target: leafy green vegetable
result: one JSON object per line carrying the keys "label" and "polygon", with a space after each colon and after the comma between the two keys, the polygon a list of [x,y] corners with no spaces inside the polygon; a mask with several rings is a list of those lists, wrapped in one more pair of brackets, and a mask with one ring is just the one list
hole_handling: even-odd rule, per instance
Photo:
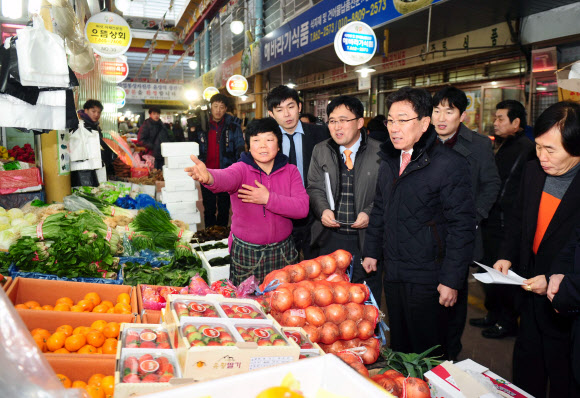
{"label": "leafy green vegetable", "polygon": [[428,357],[426,356],[439,347],[439,345],[432,347],[420,354],[412,353],[405,354],[407,353],[396,352],[385,346],[381,350],[381,354],[388,365],[379,372],[381,374],[392,368],[406,376],[415,377],[423,379],[424,373],[430,370],[434,367],[442,363],[443,361],[436,359],[437,357]]}
{"label": "leafy green vegetable", "polygon": [[[139,211],[139,212],[129,227],[134,231],[136,235],[144,236],[141,242],[136,243],[139,247],[152,249],[154,248],[167,249],[173,249],[177,241],[189,242],[194,232],[181,229],[172,223],[168,213],[163,209],[152,206],[149,206]],[[144,238],[149,238],[151,242],[148,241]]]}

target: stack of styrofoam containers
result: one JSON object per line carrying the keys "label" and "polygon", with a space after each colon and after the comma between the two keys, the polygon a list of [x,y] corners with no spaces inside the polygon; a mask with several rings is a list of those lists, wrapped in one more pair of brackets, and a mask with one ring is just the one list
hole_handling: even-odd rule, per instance
{"label": "stack of styrofoam containers", "polygon": [[199,145],[194,142],[176,142],[174,143],[161,143],[161,153],[165,160],[165,164],[163,167],[163,174],[165,182],[165,186],[161,191],[161,200],[166,206],[172,219],[183,221],[188,224],[191,231],[197,231],[197,224],[201,222],[201,216],[196,204],[199,199],[199,193],[196,187],[196,182],[183,170],[193,165],[190,155],[199,155]]}

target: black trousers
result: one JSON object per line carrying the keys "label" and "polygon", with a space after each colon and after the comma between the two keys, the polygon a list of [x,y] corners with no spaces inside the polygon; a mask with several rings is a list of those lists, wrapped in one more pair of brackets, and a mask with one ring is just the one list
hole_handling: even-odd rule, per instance
{"label": "black trousers", "polygon": [[546,397],[546,392],[549,392],[549,398],[572,397],[580,397],[579,385],[573,381],[571,357],[572,348],[570,336],[563,336],[559,337],[543,332],[546,327],[540,327],[534,312],[532,293],[528,293],[529,297],[524,297],[520,321],[520,327],[514,348],[513,365],[513,383],[535,397]]}
{"label": "black trousers", "polygon": [[311,229],[313,221],[313,216],[309,212],[309,214],[306,218],[302,219],[293,220],[293,226],[292,235],[295,245],[296,250],[300,253],[302,251],[304,260],[312,259],[317,256],[317,252],[311,246]]}
{"label": "black trousers", "polygon": [[439,304],[439,293],[437,289],[437,284],[429,285],[424,285],[412,283],[384,281],[384,285],[391,337],[391,349],[406,353],[420,353],[438,344],[440,347],[432,352],[430,356],[440,355],[447,360],[447,332],[452,310]]}
{"label": "black trousers", "polygon": [[162,170],[164,165],[164,158],[156,158],[154,164],[155,169],[160,170]]}
{"label": "black trousers", "polygon": [[360,248],[359,250],[358,234],[352,235],[341,234],[333,231],[327,231],[330,235],[319,249],[319,255],[329,254],[339,249],[345,250],[349,252],[353,255],[353,272],[351,279],[351,283],[366,283],[369,287],[379,306],[380,305],[382,290],[382,269],[377,265],[377,271],[371,273],[367,273],[362,266]]}
{"label": "black trousers", "polygon": [[[207,228],[215,225],[227,227],[229,222],[230,204],[230,199],[229,194],[224,192],[215,194],[201,184],[201,188],[204,210],[204,216],[205,228]],[[216,209],[217,211],[217,218],[216,215]]]}
{"label": "black trousers", "polygon": [[465,328],[467,317],[468,296],[467,281],[467,277],[463,288],[458,291],[457,301],[453,307],[449,308],[450,316],[448,325],[447,344],[447,354],[449,359],[456,360],[462,349],[461,339]]}

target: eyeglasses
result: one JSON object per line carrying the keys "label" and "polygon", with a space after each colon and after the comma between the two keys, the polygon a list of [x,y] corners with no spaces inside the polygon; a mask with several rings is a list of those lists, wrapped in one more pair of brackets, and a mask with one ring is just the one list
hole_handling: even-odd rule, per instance
{"label": "eyeglasses", "polygon": [[416,119],[420,119],[419,118],[418,116],[413,118],[405,120],[391,120],[391,119],[384,121],[385,126],[387,127],[391,127],[395,125],[397,125],[401,127],[405,125],[408,122]]}
{"label": "eyeglasses", "polygon": [[340,125],[340,126],[344,126],[347,123],[358,119],[359,118],[355,118],[351,119],[347,119],[329,120],[327,123],[328,126],[334,128]]}

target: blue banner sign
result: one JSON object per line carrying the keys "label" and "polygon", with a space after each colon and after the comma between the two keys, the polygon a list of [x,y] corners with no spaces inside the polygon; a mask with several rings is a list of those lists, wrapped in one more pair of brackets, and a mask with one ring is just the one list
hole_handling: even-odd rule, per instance
{"label": "blue banner sign", "polygon": [[367,54],[373,53],[375,48],[375,39],[371,35],[352,33],[344,33],[342,40],[342,47],[343,51]]}
{"label": "blue banner sign", "polygon": [[[417,0],[413,1],[391,0],[324,0],[261,39],[261,59],[260,70],[268,69],[279,64],[333,43],[335,35],[343,26],[354,21],[361,21],[373,27],[383,24],[408,13],[443,0]],[[365,47],[361,44],[360,48],[361,52]]]}

